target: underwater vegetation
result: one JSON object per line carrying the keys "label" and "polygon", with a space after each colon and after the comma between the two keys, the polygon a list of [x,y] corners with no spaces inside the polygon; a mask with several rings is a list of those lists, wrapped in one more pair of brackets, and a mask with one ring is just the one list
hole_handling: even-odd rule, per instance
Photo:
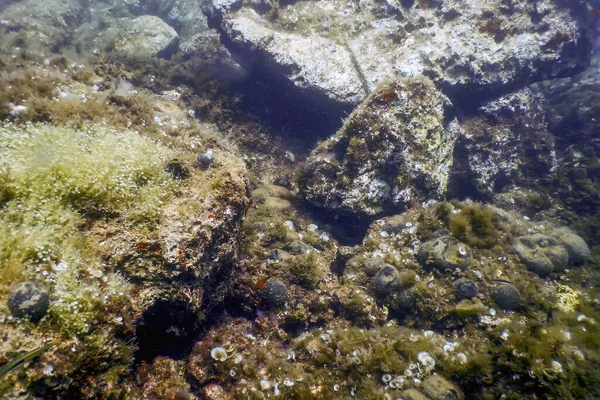
{"label": "underwater vegetation", "polygon": [[[201,11],[196,1],[144,0],[133,2],[79,2],[66,26],[86,23],[77,34],[41,33],[0,17],[0,297],[0,397],[10,399],[400,399],[600,399],[600,257],[596,230],[598,163],[593,123],[575,145],[547,129],[540,102],[522,83],[581,68],[585,59],[566,57],[584,46],[586,29],[564,15],[591,12],[588,3],[507,1],[478,5],[472,13],[463,4],[431,0],[388,2],[243,2]],[[239,20],[267,33],[266,45],[285,36],[286,52],[306,38],[322,39],[351,71],[356,89],[343,93],[354,100],[325,113],[350,115],[333,123],[318,115],[331,101],[309,103],[310,126],[320,126],[318,134],[290,138],[304,128],[269,125],[262,116],[285,111],[295,115],[299,91],[309,88],[324,98],[339,88],[334,80],[315,85],[295,58],[287,65],[255,65],[242,50],[233,60],[228,49]],[[410,60],[411,76],[386,75],[409,64],[391,67],[367,51],[380,46],[398,50],[423,40],[434,57]],[[441,68],[433,47],[445,40],[443,30],[484,50],[495,45],[503,65],[448,48]],[[167,47],[155,53],[151,29],[141,29],[148,53],[126,46],[132,20],[157,24],[171,33]],[[502,53],[527,36],[536,43],[522,49],[543,52],[543,63]],[[264,78],[255,70],[244,71],[238,63],[268,70],[274,82],[247,83]],[[273,93],[291,70],[296,74],[293,84]],[[271,110],[265,96],[290,103]],[[469,30],[453,29],[468,16],[474,16]],[[478,99],[462,99],[460,92],[474,88]],[[516,91],[499,96],[509,81]],[[407,54],[428,54],[406,47]],[[235,70],[239,75],[215,80]],[[324,140],[310,153],[315,140]]]}

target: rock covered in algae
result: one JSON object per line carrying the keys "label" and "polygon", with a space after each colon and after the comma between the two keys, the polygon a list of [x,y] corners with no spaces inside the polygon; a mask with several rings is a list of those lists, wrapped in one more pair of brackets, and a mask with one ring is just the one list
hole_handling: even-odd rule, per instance
{"label": "rock covered in algae", "polygon": [[117,50],[136,55],[148,56],[148,57],[160,55],[176,51],[179,39],[179,36],[173,27],[170,26],[158,17],[151,15],[143,15],[130,20],[126,20],[126,23],[118,24],[114,27],[102,33],[102,35],[98,40],[107,40],[111,37],[118,38],[115,44]]}
{"label": "rock covered in algae", "polygon": [[477,296],[479,292],[476,283],[468,279],[459,279],[455,284],[455,296],[458,302],[462,300],[467,299],[471,299]]}
{"label": "rock covered in algae", "polygon": [[287,287],[282,281],[278,280],[270,280],[262,287],[260,294],[260,304],[268,310],[272,309],[276,309],[284,307],[287,302],[289,297]]}
{"label": "rock covered in algae", "polygon": [[401,286],[401,278],[400,274],[395,267],[388,264],[384,264],[382,268],[375,274],[371,281],[371,287],[375,294],[379,296],[383,296],[387,295],[396,290]]}
{"label": "rock covered in algae", "polygon": [[442,376],[436,375],[432,375],[422,382],[422,390],[431,400],[464,400],[464,395],[460,389],[454,384]]}
{"label": "rock covered in algae", "polygon": [[562,270],[568,265],[569,257],[567,250],[562,246],[558,240],[542,234],[533,234],[526,236],[520,237],[515,240],[514,248],[522,262],[526,265],[528,269],[542,276],[546,276],[552,272]]}
{"label": "rock covered in algae", "polygon": [[[85,68],[61,66],[60,73],[52,63],[17,72],[15,76],[28,75],[29,92],[21,85],[14,90],[31,105],[32,114],[23,113],[18,122],[3,124],[0,130],[3,145],[0,156],[14,167],[4,176],[10,184],[2,188],[0,249],[10,255],[11,270],[2,269],[2,294],[23,277],[44,283],[52,294],[47,318],[35,326],[11,317],[5,300],[0,305],[2,330],[8,339],[0,350],[10,359],[22,349],[36,349],[54,339],[58,343],[39,358],[40,362],[29,363],[26,374],[9,374],[0,388],[0,398],[17,398],[19,393],[30,392],[40,397],[109,398],[133,385],[131,371],[135,356],[138,361],[150,361],[158,353],[178,350],[178,344],[193,337],[203,316],[220,304],[231,287],[231,274],[239,242],[241,222],[249,202],[245,167],[222,136],[212,128],[199,124],[169,96],[151,95],[142,89],[130,90],[118,102],[106,101],[114,92],[110,81],[105,89],[75,80],[71,77]],[[191,150],[208,136],[215,153],[216,171],[200,171],[193,166],[195,156],[205,147]],[[45,108],[43,124],[25,122],[41,117],[40,108]],[[31,99],[41,86],[49,94]],[[139,120],[131,122],[131,108],[135,108]],[[85,71],[92,76],[84,82],[98,81],[92,71]],[[168,165],[177,157],[177,172]],[[194,140],[180,140],[193,131]],[[186,179],[176,179],[186,170]],[[69,92],[68,100],[58,94]],[[164,118],[166,109],[173,120]],[[168,145],[160,139],[169,136]],[[74,380],[75,375],[86,378]]]}
{"label": "rock covered in algae", "polygon": [[452,168],[449,191],[456,197],[473,196],[496,197],[498,193],[517,187],[534,187],[537,182],[551,178],[556,171],[557,161],[554,139],[547,129],[547,122],[538,97],[529,89],[522,89],[486,102],[481,105],[478,113],[466,118],[460,123],[465,133],[457,140],[455,154],[459,154]]}
{"label": "rock covered in algae", "polygon": [[522,298],[518,290],[511,284],[501,284],[490,294],[498,306],[503,309],[508,310],[517,310],[521,308],[522,304]]}
{"label": "rock covered in algae", "polygon": [[397,1],[380,2],[369,0],[356,7],[349,1],[330,3],[294,3],[284,8],[259,2],[247,4],[241,2],[219,1],[214,4],[213,11],[223,22],[225,34],[232,45],[268,66],[270,80],[273,75],[293,88],[292,96],[298,92],[316,93],[340,104],[357,103],[380,83],[395,78],[399,73],[411,76],[422,74],[433,77],[438,85],[449,93],[472,96],[480,91],[497,91],[575,72],[584,68],[590,58],[593,17],[584,12],[577,12],[582,18],[573,18],[574,10],[587,9],[586,1],[561,2],[545,1],[533,3],[525,0],[511,1],[509,7],[500,2],[470,0],[450,3],[445,2]]}
{"label": "rock covered in algae", "polygon": [[569,263],[576,264],[580,264],[586,261],[590,255],[590,249],[585,240],[570,229],[566,227],[561,227],[548,232],[567,250]]}
{"label": "rock covered in algae", "polygon": [[465,270],[472,260],[472,251],[468,246],[452,236],[444,236],[424,243],[420,247],[417,257],[422,266],[432,266],[442,271],[458,269]]}
{"label": "rock covered in algae", "polygon": [[26,281],[16,284],[9,294],[8,301],[8,306],[13,316],[19,318],[27,318],[34,322],[38,321],[45,316],[50,302],[48,289],[43,285],[39,283]]}
{"label": "rock covered in algae", "polygon": [[402,80],[381,86],[358,107],[347,119],[343,127],[334,135],[318,146],[307,159],[301,180],[301,189],[309,202],[330,211],[358,216],[376,216],[394,210],[401,210],[415,203],[442,196],[446,191],[454,143],[461,130],[452,114],[450,101],[426,78],[421,77]]}

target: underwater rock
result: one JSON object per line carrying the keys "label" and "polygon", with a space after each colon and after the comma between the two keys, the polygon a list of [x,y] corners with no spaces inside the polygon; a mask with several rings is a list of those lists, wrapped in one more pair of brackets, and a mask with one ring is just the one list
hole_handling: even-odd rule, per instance
{"label": "underwater rock", "polygon": [[529,270],[542,276],[546,276],[552,272],[564,270],[568,263],[569,259],[569,255],[567,251],[558,240],[542,234],[533,234],[515,239],[514,248],[521,261]]}
{"label": "underwater rock", "polygon": [[360,3],[360,7],[350,6],[347,2],[325,3],[294,2],[284,7],[250,4],[241,8],[241,2],[220,2],[211,8],[223,21],[224,34],[234,46],[252,55],[251,59],[266,65],[278,78],[292,83],[296,89],[317,91],[340,103],[357,103],[380,83],[395,78],[399,73],[410,76],[423,74],[431,77],[450,95],[477,97],[477,92],[496,91],[544,79],[571,74],[585,67],[590,57],[592,16],[573,18],[571,13],[583,7],[583,1],[563,2],[542,1],[534,3],[524,0],[512,1],[508,7],[501,2],[483,2],[472,0],[448,4],[444,2],[379,2],[371,0]]}
{"label": "underwater rock", "polygon": [[455,288],[455,296],[458,302],[462,300],[467,299],[471,299],[477,296],[479,292],[477,287],[475,283],[468,279],[460,279],[454,283]]}
{"label": "underwater rock", "polygon": [[49,294],[47,288],[39,283],[26,281],[19,283],[12,288],[8,297],[8,306],[12,315],[18,318],[28,318],[33,322],[37,322],[43,318],[46,314],[49,306]]}
{"label": "underwater rock", "polygon": [[382,297],[387,295],[398,289],[401,285],[401,278],[400,274],[395,267],[388,264],[384,264],[382,268],[379,270],[371,280],[371,288],[377,296]]}
{"label": "underwater rock", "polygon": [[365,262],[364,263],[364,270],[366,274],[366,275],[371,277],[375,275],[376,273],[386,265],[382,258],[380,257],[371,257]]}
{"label": "underwater rock", "polygon": [[215,383],[211,383],[202,388],[202,394],[204,399],[209,400],[231,400],[233,399],[230,395],[226,393],[222,386]]}
{"label": "underwater rock", "polygon": [[277,309],[284,307],[287,302],[289,297],[287,287],[282,281],[278,280],[269,280],[264,286],[261,290],[260,295],[260,302],[261,306],[268,310],[272,310]]}
{"label": "underwater rock", "polygon": [[267,65],[273,74],[283,77],[299,90],[328,97],[340,103],[353,104],[359,103],[365,96],[358,72],[354,69],[351,55],[343,46],[334,41],[318,35],[302,35],[274,30],[266,24],[264,19],[252,9],[244,8],[237,13],[235,18],[225,21],[224,32],[230,40],[238,46],[250,50],[253,58],[257,58]]}
{"label": "underwater rock", "polygon": [[583,264],[590,255],[590,249],[584,239],[566,227],[561,227],[550,232],[550,234],[564,246],[568,253],[569,263],[576,264]]}
{"label": "underwater rock", "polygon": [[433,400],[464,400],[464,395],[458,387],[444,377],[437,375],[432,375],[422,382],[422,390],[427,396],[429,398]]}
{"label": "underwater rock", "polygon": [[465,270],[472,260],[472,251],[468,246],[452,236],[444,236],[439,238],[431,240],[422,244],[418,252],[417,257],[420,264],[424,267],[432,266],[442,271],[460,269]]}
{"label": "underwater rock", "polygon": [[179,41],[179,36],[174,29],[158,17],[150,15],[143,15],[131,20],[127,20],[127,23],[112,29],[117,29],[117,32],[111,33],[110,28],[106,34],[114,34],[119,38],[115,44],[115,48],[124,52],[147,57],[165,55],[175,52]]}
{"label": "underwater rock", "polygon": [[352,113],[338,132],[316,148],[306,161],[300,183],[304,196],[310,203],[334,212],[371,217],[406,208],[415,203],[443,196],[446,190],[454,143],[461,130],[450,110],[451,105],[448,99],[436,89],[431,81],[423,77],[398,81],[382,86]]}
{"label": "underwater rock", "polygon": [[202,170],[206,170],[207,169],[211,166],[214,161],[213,158],[213,154],[212,150],[208,149],[205,153],[199,154],[196,158],[196,164],[195,162],[196,167]]}
{"label": "underwater rock", "polygon": [[509,284],[500,284],[500,286],[493,291],[491,295],[494,300],[499,307],[505,310],[510,310],[514,311],[521,308],[522,299],[519,292],[513,285]]}
{"label": "underwater rock", "polygon": [[556,169],[557,161],[553,137],[547,130],[546,120],[537,98],[530,89],[521,89],[485,103],[480,107],[477,115],[466,118],[461,124],[464,134],[458,137],[455,149],[455,161],[452,167],[449,190],[453,196],[464,198],[493,198],[503,191],[518,187],[534,187],[541,180],[550,178]]}
{"label": "underwater rock", "polygon": [[143,363],[136,371],[136,382],[139,389],[139,397],[128,394],[133,398],[145,398],[150,399],[155,398],[159,398],[163,400],[195,400],[198,398],[191,393],[190,385],[185,378],[185,363],[181,361],[176,361],[167,357],[158,356],[150,363]]}
{"label": "underwater rock", "polygon": [[400,394],[400,399],[405,400],[430,400],[429,398],[420,392],[415,389],[409,389],[402,391]]}

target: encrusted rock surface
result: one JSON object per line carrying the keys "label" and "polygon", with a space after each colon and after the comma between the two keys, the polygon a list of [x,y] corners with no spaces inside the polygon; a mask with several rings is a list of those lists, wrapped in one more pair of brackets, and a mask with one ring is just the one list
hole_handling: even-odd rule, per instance
{"label": "encrusted rock surface", "polygon": [[480,107],[477,114],[469,117],[460,124],[465,133],[457,140],[450,189],[453,195],[461,197],[477,197],[490,199],[499,193],[517,187],[533,187],[540,182],[549,180],[556,171],[558,163],[553,138],[547,130],[547,124],[544,113],[535,95],[528,89],[522,89],[485,103]]}
{"label": "encrusted rock surface", "polygon": [[461,131],[452,113],[450,101],[427,79],[420,77],[402,80],[382,86],[367,99],[346,121],[344,125],[336,134],[319,145],[307,159],[301,180],[301,188],[307,200],[315,205],[337,213],[345,213],[357,216],[376,216],[391,210],[399,210],[432,198],[439,198],[445,194],[450,170],[454,143]]}
{"label": "encrusted rock surface", "polygon": [[113,27],[106,30],[96,40],[100,43],[114,37],[115,43],[115,48],[120,51],[136,55],[149,57],[169,53],[176,52],[179,39],[179,36],[175,30],[161,19],[155,16],[147,15],[143,15],[130,20],[125,20]]}
{"label": "encrusted rock surface", "polygon": [[357,4],[350,1],[328,2],[296,2],[281,8],[269,3],[255,3],[243,7],[237,2],[216,2],[211,9],[223,18],[223,31],[236,47],[249,52],[278,76],[291,82],[300,90],[315,90],[338,102],[357,103],[380,83],[398,76],[428,75],[449,94],[462,95],[480,90],[496,90],[572,73],[583,68],[589,60],[591,13],[584,1],[563,2],[539,1],[534,3],[522,0],[505,3],[494,1],[463,1],[450,3],[438,1],[390,1],[385,2],[367,1]]}

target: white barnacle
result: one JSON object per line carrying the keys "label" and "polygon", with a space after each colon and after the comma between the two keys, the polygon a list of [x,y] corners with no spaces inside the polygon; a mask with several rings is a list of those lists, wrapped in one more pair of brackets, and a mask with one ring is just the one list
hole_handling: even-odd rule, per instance
{"label": "white barnacle", "polygon": [[217,361],[224,362],[228,357],[228,355],[226,349],[222,347],[218,346],[218,347],[213,348],[210,353],[212,358]]}
{"label": "white barnacle", "polygon": [[555,360],[553,360],[551,364],[552,371],[553,371],[556,373],[561,373],[563,372],[563,368],[561,363]]}
{"label": "white barnacle", "polygon": [[269,381],[265,379],[264,379],[260,381],[260,386],[262,390],[269,390],[271,387],[271,385]]}
{"label": "white barnacle", "polygon": [[417,356],[419,363],[423,366],[426,371],[428,371],[432,370],[435,366],[436,362],[430,354],[426,352],[420,352]]}
{"label": "white barnacle", "polygon": [[444,352],[450,352],[454,351],[454,343],[453,343],[448,342],[444,344],[443,348]]}
{"label": "white barnacle", "polygon": [[287,378],[283,381],[283,385],[290,387],[295,385],[294,381],[288,378]]}

